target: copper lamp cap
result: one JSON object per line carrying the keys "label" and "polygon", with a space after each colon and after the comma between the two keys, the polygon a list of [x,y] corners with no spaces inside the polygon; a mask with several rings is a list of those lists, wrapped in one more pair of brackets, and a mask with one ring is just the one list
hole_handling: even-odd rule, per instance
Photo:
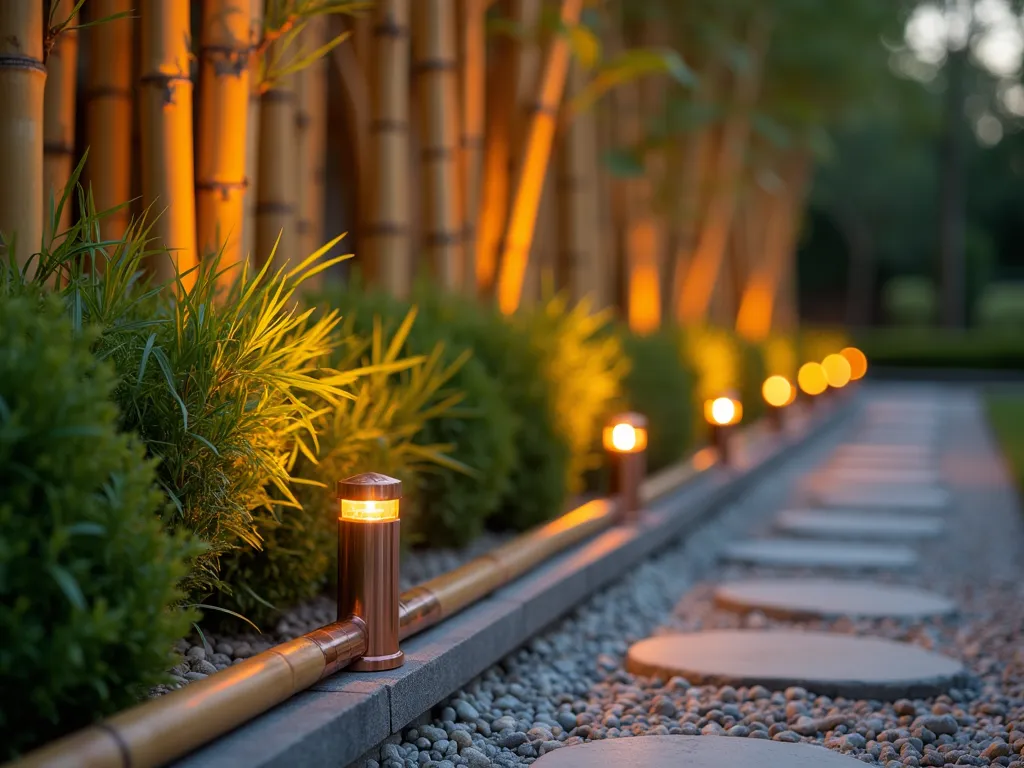
{"label": "copper lamp cap", "polygon": [[646,429],[648,426],[648,420],[645,415],[633,411],[618,414],[611,420],[615,423],[624,423],[639,429]]}
{"label": "copper lamp cap", "polygon": [[337,498],[358,501],[384,501],[402,499],[402,484],[400,480],[383,474],[375,473],[364,473],[337,481]]}

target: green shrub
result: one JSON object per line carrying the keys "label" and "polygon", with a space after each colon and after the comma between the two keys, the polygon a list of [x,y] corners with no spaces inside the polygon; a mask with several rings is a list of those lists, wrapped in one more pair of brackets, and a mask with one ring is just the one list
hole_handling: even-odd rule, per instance
{"label": "green shrub", "polygon": [[[493,441],[492,470],[496,475],[489,489],[495,501],[486,520],[492,527],[522,529],[560,514],[566,502],[569,459],[569,447],[556,427],[554,395],[545,380],[540,352],[520,326],[508,321],[493,307],[465,297],[445,295],[420,282],[413,294],[423,320],[434,334],[443,335],[453,349],[469,349],[496,390],[489,393],[477,393],[479,421],[463,421],[466,428],[473,424],[474,434],[464,436],[457,442],[475,452],[482,450],[486,441]],[[473,489],[465,485],[465,496],[460,496],[459,503],[468,514],[474,502]],[[483,476],[487,474],[479,456],[470,456],[465,460]],[[439,485],[436,499],[449,490]]]}
{"label": "green shrub", "polygon": [[763,342],[762,351],[766,376],[779,375],[786,377],[790,382],[795,384],[798,370],[800,364],[796,340],[793,336],[773,335]]}
{"label": "green shrub", "polygon": [[[415,289],[418,316],[408,335],[405,351],[411,355],[433,355],[440,349],[443,360],[456,367],[448,387],[459,393],[462,400],[445,411],[432,413],[413,438],[415,446],[446,445],[454,465],[430,467],[419,474],[408,495],[405,531],[410,542],[462,546],[478,535],[487,520],[497,513],[509,487],[510,476],[515,459],[515,418],[502,397],[502,387],[472,350],[465,323],[476,323],[480,308],[463,300],[440,296],[430,284],[418,283]],[[409,303],[396,300],[378,290],[366,290],[357,278],[344,287],[339,285],[314,301],[339,308],[362,332],[372,327],[375,318],[382,318],[386,330],[395,327],[409,310]]]}
{"label": "green shrub", "polygon": [[766,377],[767,365],[762,347],[758,344],[739,339],[742,363],[742,377],[739,391],[743,409],[743,421],[749,423],[763,415],[765,406],[762,395],[762,385]]}
{"label": "green shrub", "polygon": [[694,418],[693,374],[685,366],[679,351],[678,331],[662,330],[653,334],[639,335],[623,331],[624,350],[632,363],[624,382],[624,390],[630,409],[646,414],[648,420],[648,437],[647,462],[649,471],[656,471],[678,461],[693,444]]}
{"label": "green shrub", "polygon": [[187,632],[191,615],[173,607],[182,597],[176,585],[187,572],[186,558],[196,554],[196,546],[162,532],[160,519],[167,501],[156,485],[154,463],[145,459],[141,444],[117,430],[118,411],[109,398],[116,383],[113,371],[90,353],[93,334],[74,335],[56,300],[41,301],[29,290],[23,295],[0,292],[0,518],[0,678],[9,696],[0,712],[0,755],[12,756],[132,704],[142,691],[161,681],[172,664],[171,644]]}
{"label": "green shrub", "polygon": [[188,276],[195,286],[186,291],[179,276],[176,286],[148,285],[142,276],[147,261],[170,258],[166,251],[147,249],[148,231],[142,223],[132,227],[121,242],[99,239],[99,219],[88,198],[79,190],[80,217],[60,243],[44,249],[31,278],[8,271],[6,281],[44,283],[50,275],[61,274],[61,295],[76,332],[96,324],[102,332],[94,347],[97,356],[112,361],[120,378],[113,397],[120,408],[122,427],[137,433],[158,463],[158,478],[174,509],[166,524],[195,533],[207,546],[195,561],[183,586],[196,603],[215,591],[231,589],[219,576],[220,558],[236,548],[260,548],[261,539],[255,515],[299,508],[291,472],[298,455],[315,456],[317,449],[313,402],[336,402],[348,396],[346,389],[366,371],[334,371],[320,367],[334,348],[346,342],[338,334],[339,317],[334,312],[315,319],[298,307],[297,290],[305,280],[346,257],[324,258],[337,239],[300,263],[270,272],[271,259],[258,273],[246,270],[225,289],[217,256],[205,260],[200,270]]}
{"label": "green shrub", "polygon": [[600,445],[602,429],[615,410],[622,407],[622,382],[630,367],[619,336],[603,332],[611,317],[609,312],[593,313],[589,300],[584,300],[570,308],[566,297],[556,296],[514,318],[513,322],[525,329],[542,362],[542,371],[553,397],[556,427],[570,449],[567,479],[570,494],[582,491],[584,475],[587,471],[600,467],[603,462]]}
{"label": "green shrub", "polygon": [[1024,330],[1024,283],[997,283],[987,286],[978,301],[978,324],[987,329],[1010,330]]}
{"label": "green shrub", "polygon": [[931,280],[921,276],[903,276],[891,278],[882,288],[882,304],[887,318],[895,325],[918,327],[931,324],[935,319],[937,304],[936,290]]}

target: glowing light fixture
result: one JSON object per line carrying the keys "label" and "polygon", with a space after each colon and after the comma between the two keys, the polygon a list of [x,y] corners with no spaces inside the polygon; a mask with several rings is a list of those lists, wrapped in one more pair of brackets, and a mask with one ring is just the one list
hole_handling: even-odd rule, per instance
{"label": "glowing light fixture", "polygon": [[646,471],[646,450],[648,439],[647,418],[640,413],[630,412],[616,416],[603,430],[603,444],[609,455],[609,460],[612,470],[612,493],[617,499],[619,521],[625,523],[632,523],[638,519],[641,506],[640,486]]}
{"label": "glowing light fixture", "polygon": [[847,361],[850,365],[851,371],[851,380],[855,381],[864,377],[867,371],[868,363],[866,356],[862,351],[855,347],[845,347],[840,353]]}
{"label": "glowing light fixture", "polygon": [[783,375],[774,375],[768,377],[762,384],[762,395],[768,407],[766,415],[769,424],[776,432],[780,432],[784,429],[783,414],[783,409],[795,401],[797,392],[796,387]]}
{"label": "glowing light fixture", "polygon": [[838,389],[845,387],[850,382],[852,372],[850,363],[842,354],[830,354],[823,360],[822,365],[829,386]]}
{"label": "glowing light fixture", "polygon": [[357,616],[365,625],[367,642],[365,654],[349,667],[354,670],[371,671],[392,669],[403,665],[404,655],[399,646],[399,550],[401,482],[389,476],[373,473],[366,473],[338,481],[337,496],[340,502],[338,568],[338,621]]}
{"label": "glowing light fixture", "polygon": [[633,453],[645,450],[647,446],[647,420],[641,414],[633,413],[626,413],[616,417],[603,431],[603,443],[606,450],[618,453]]}
{"label": "glowing light fixture", "polygon": [[786,377],[781,375],[774,375],[767,378],[762,385],[762,394],[765,401],[768,405],[777,408],[783,408],[793,403],[796,396],[796,389]]}
{"label": "glowing light fixture", "polygon": [[704,401],[704,416],[710,427],[710,438],[717,451],[719,460],[724,465],[731,464],[730,435],[733,425],[738,424],[742,419],[743,411],[742,404],[737,397],[728,394]]}
{"label": "glowing light fixture", "polygon": [[824,368],[820,363],[814,362],[807,362],[799,369],[797,379],[800,390],[806,394],[812,396],[820,395],[828,388],[828,380]]}
{"label": "glowing light fixture", "polygon": [[727,396],[724,396],[705,401],[705,418],[710,424],[720,426],[729,426],[737,423],[742,420],[743,407],[738,399]]}

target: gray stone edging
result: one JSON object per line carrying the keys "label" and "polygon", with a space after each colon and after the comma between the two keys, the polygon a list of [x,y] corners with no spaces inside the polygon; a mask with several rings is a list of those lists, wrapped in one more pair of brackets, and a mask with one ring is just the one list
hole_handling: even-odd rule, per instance
{"label": "gray stone edging", "polygon": [[552,559],[529,574],[439,625],[402,643],[407,662],[398,670],[376,673],[343,672],[323,681],[175,763],[179,768],[220,768],[230,766],[293,768],[297,765],[348,765],[444,699],[638,562],[675,541],[713,515],[722,504],[740,495],[750,484],[797,451],[807,450],[848,417],[858,398],[831,412],[816,428],[782,440],[756,458],[750,466],[732,469],[712,468],[654,502],[638,525],[612,528]]}

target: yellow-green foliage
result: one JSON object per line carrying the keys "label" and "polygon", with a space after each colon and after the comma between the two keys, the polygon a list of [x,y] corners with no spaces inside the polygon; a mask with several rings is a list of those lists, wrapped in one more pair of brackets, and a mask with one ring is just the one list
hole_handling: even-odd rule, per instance
{"label": "yellow-green foliage", "polygon": [[850,344],[850,339],[843,330],[822,328],[823,329],[808,329],[801,332],[799,339],[799,363],[814,362],[820,362],[829,354],[837,353],[842,349]]}
{"label": "yellow-green foliage", "polygon": [[233,551],[222,560],[223,579],[234,587],[232,595],[218,597],[220,607],[230,607],[259,622],[271,619],[276,611],[317,595],[326,585],[336,563],[336,503],[333,485],[336,480],[371,470],[395,476],[404,482],[406,517],[417,496],[417,478],[441,470],[463,474],[473,471],[450,457],[451,444],[426,444],[418,440],[428,422],[451,416],[464,397],[450,384],[468,358],[468,352],[447,362],[443,345],[437,342],[427,355],[409,357],[404,350],[417,313],[410,309],[397,329],[384,328],[380,318],[373,319],[368,345],[354,331],[354,317],[346,318],[339,336],[347,341],[333,361],[338,369],[366,371],[353,383],[352,396],[320,403],[313,420],[320,441],[318,456],[305,455],[299,458],[294,472],[300,483],[296,490],[301,509],[275,508],[255,516],[262,542],[261,550],[247,549]]}
{"label": "yellow-green foliage", "polygon": [[689,328],[683,336],[683,355],[696,374],[695,393],[700,408],[705,400],[717,397],[730,390],[737,391],[741,390],[743,372],[742,357],[742,349],[736,337],[725,329],[709,326]]}
{"label": "yellow-green foliage", "polygon": [[604,332],[612,317],[609,312],[593,312],[591,302],[585,299],[571,308],[565,296],[556,296],[524,315],[520,321],[525,324],[533,345],[541,354],[544,376],[552,390],[557,428],[572,449],[567,478],[570,492],[577,492],[582,488],[584,472],[601,466],[600,436],[603,425],[621,403],[622,383],[630,367],[619,336]]}
{"label": "yellow-green foliage", "polygon": [[795,384],[799,363],[796,341],[791,336],[770,336],[764,343],[762,349],[766,372],[767,376],[778,375],[784,376]]}

